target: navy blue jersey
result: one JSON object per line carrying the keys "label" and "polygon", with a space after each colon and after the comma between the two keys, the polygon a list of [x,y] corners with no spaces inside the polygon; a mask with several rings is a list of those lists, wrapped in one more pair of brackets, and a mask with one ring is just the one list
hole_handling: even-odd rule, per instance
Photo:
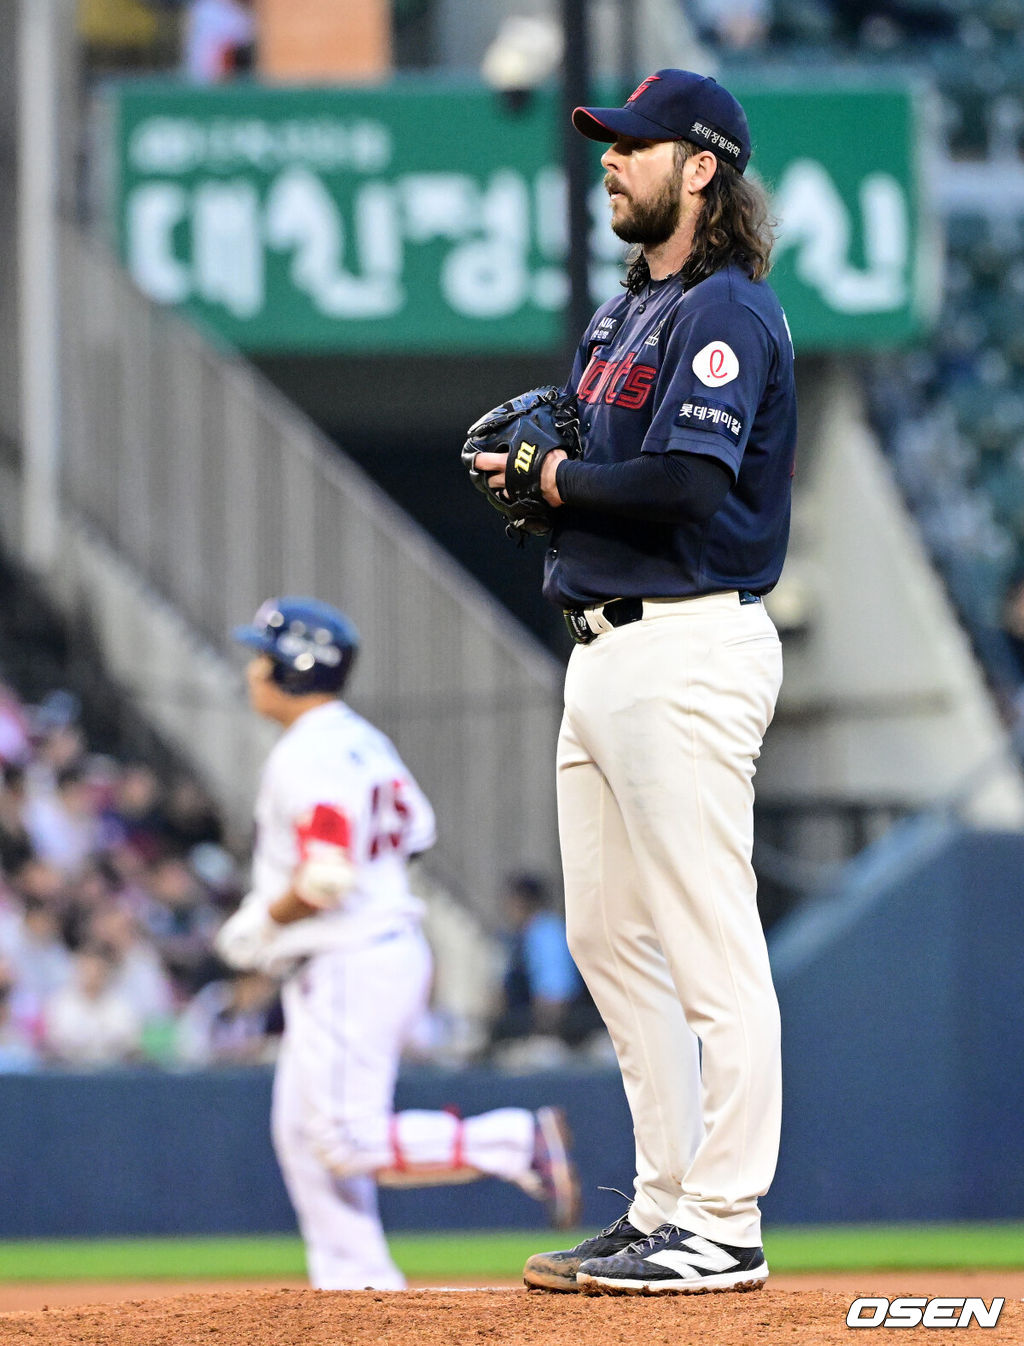
{"label": "navy blue jersey", "polygon": [[678,277],[654,282],[638,295],[622,294],[598,309],[578,349],[569,386],[578,392],[585,462],[617,464],[644,454],[680,452],[711,456],[726,466],[735,481],[719,510],[705,523],[659,523],[565,505],[557,511],[545,572],[544,595],[561,606],[588,606],[617,597],[682,597],[737,589],[766,594],[779,579],[787,544],[796,437],[796,415],[792,344],[782,308],[769,285],[751,280],[739,267],[728,266],[686,291]]}

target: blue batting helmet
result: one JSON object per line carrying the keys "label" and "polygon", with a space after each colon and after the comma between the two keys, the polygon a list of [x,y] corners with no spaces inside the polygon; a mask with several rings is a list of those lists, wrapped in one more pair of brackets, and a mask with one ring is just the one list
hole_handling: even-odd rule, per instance
{"label": "blue batting helmet", "polygon": [[358,649],[359,637],[355,627],[341,611],[316,599],[304,597],[271,598],[261,605],[250,625],[238,627],[232,633],[235,640],[269,656],[273,663],[272,680],[289,694],[340,693],[348,677]]}

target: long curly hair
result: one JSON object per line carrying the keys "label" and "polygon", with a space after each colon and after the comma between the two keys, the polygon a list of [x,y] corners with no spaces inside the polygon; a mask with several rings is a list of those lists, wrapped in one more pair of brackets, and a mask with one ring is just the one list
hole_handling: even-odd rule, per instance
{"label": "long curly hair", "polygon": [[[717,170],[703,193],[703,205],[696,222],[691,250],[679,274],[687,289],[729,264],[737,264],[756,281],[764,279],[770,271],[776,221],[771,215],[767,195],[758,182],[744,177],[731,165],[719,158]],[[627,275],[623,284],[630,293],[639,293],[650,281],[650,271],[641,246],[637,244],[627,256]],[[675,143],[676,166],[681,168],[686,159],[699,152],[702,147],[680,140]]]}

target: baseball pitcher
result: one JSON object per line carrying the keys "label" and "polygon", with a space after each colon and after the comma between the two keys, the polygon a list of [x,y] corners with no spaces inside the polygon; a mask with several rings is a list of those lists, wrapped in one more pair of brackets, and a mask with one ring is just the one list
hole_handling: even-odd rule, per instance
{"label": "baseball pitcher", "polygon": [[623,292],[600,307],[582,336],[569,384],[516,398],[471,427],[465,461],[514,529],[549,533],[544,594],[562,609],[575,645],[568,666],[557,764],[558,809],[570,947],[613,1040],[635,1126],[636,1174],[630,1207],[615,1224],[572,1249],[537,1254],[526,1263],[526,1283],[539,1289],[609,1293],[695,1292],[757,1288],[767,1277],[757,1201],[772,1181],[778,1149],[781,1095],[779,1018],[751,870],[754,768],[782,681],[781,645],[762,600],[779,579],[787,543],[796,431],[793,350],[783,310],[766,281],[772,238],[763,191],[743,175],[752,150],[747,120],[737,99],[711,78],[666,68],[646,78],[622,108],[577,108],[575,129],[602,143],[613,232],[634,247]]}

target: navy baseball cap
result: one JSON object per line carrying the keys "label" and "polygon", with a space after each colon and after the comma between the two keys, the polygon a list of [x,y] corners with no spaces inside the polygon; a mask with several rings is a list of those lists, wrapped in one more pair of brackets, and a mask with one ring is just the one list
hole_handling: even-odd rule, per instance
{"label": "navy baseball cap", "polygon": [[622,136],[656,141],[685,140],[707,148],[742,173],[750,158],[751,148],[747,118],[739,102],[712,78],[687,71],[669,68],[660,70],[645,79],[621,108],[577,107],[572,114],[575,129],[593,140],[611,142]]}

